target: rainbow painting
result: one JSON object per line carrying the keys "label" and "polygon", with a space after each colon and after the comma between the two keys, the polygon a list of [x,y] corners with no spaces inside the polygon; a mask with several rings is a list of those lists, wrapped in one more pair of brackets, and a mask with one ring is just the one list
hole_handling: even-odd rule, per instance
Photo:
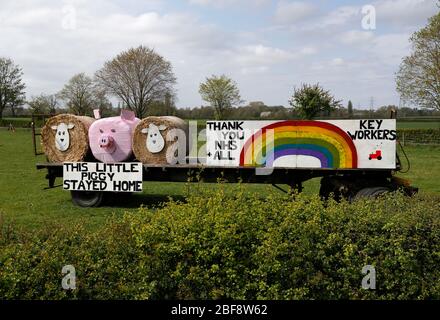
{"label": "rainbow painting", "polygon": [[240,166],[272,167],[275,160],[282,157],[294,155],[299,156],[309,156],[319,159],[321,168],[357,168],[358,164],[357,150],[352,140],[348,134],[340,128],[330,123],[321,121],[281,121],[273,123],[262,128],[247,139],[240,153]]}

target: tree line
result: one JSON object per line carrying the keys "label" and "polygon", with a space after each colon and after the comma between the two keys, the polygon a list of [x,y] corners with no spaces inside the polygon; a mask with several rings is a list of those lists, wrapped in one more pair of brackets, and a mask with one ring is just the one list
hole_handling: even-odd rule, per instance
{"label": "tree line", "polygon": [[[391,107],[386,106],[374,111],[354,109],[350,100],[346,108],[342,106],[341,102],[319,84],[303,84],[293,89],[293,93],[288,102],[291,107],[277,106],[268,107],[263,102],[254,102],[244,105],[237,83],[225,75],[207,77],[199,86],[199,95],[209,105],[188,109],[179,109],[175,107],[176,96],[175,85],[177,80],[173,72],[171,63],[152,49],[142,45],[122,52],[112,59],[104,63],[103,67],[92,76],[81,73],[74,75],[59,92],[52,94],[41,94],[26,100],[25,86],[22,68],[14,63],[10,58],[0,58],[0,120],[7,109],[13,117],[27,104],[32,114],[52,114],[62,111],[70,112],[79,115],[92,115],[92,109],[100,108],[102,116],[117,114],[121,108],[129,108],[140,118],[150,115],[177,115],[183,118],[206,119],[276,119],[330,117],[346,118],[378,116]],[[440,111],[440,12],[429,19],[427,26],[416,32],[409,38],[412,45],[411,54],[403,59],[396,77],[396,88],[403,100],[421,108],[414,111],[404,109],[405,113],[411,116],[428,116]],[[119,101],[117,107],[112,105],[111,98]]]}

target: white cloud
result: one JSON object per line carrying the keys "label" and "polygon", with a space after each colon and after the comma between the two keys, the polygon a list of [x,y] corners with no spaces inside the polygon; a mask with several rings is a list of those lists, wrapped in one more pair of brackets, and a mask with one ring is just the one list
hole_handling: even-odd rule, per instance
{"label": "white cloud", "polygon": [[240,69],[240,72],[241,74],[246,76],[247,75],[261,74],[266,73],[269,69],[269,67],[267,66],[258,66],[254,67],[245,67]]}
{"label": "white cloud", "polygon": [[228,59],[231,63],[240,67],[243,73],[249,73],[254,72],[262,73],[270,70],[269,66],[279,65],[293,61],[316,53],[316,49],[311,47],[306,47],[295,50],[285,50],[278,48],[270,47],[259,44],[257,45],[253,45],[243,46],[232,52],[230,52],[230,59]]}
{"label": "white cloud", "polygon": [[340,32],[341,29],[355,26],[360,28],[362,19],[360,6],[341,6],[326,12],[310,3],[298,2],[289,3],[287,2],[279,2],[277,9],[277,13],[273,19],[273,25],[267,29],[275,32],[280,31],[288,31],[301,37],[310,37],[320,39],[326,39],[330,37],[334,34]]}
{"label": "white cloud", "polygon": [[336,66],[340,66],[344,64],[344,59],[340,58],[334,58],[333,60],[332,58],[331,65]]}
{"label": "white cloud", "polygon": [[409,54],[410,50],[410,43],[409,41],[410,33],[403,32],[399,33],[390,33],[377,35],[372,32],[353,30],[343,33],[339,36],[340,42],[349,47],[342,49],[352,53],[357,52],[358,60],[363,59],[369,59],[372,63],[372,65],[379,68],[384,65],[393,66],[397,69],[403,57]]}
{"label": "white cloud", "polygon": [[350,30],[351,31],[347,31],[340,34],[339,39],[342,43],[346,44],[359,45],[364,45],[369,43],[374,37],[374,33],[370,31]]}
{"label": "white cloud", "polygon": [[[190,14],[146,12],[137,15],[125,13],[116,7],[108,7],[100,12],[89,6],[89,2],[75,2],[77,25],[75,30],[66,30],[62,28],[63,4],[55,1],[43,5],[29,4],[21,7],[15,3],[10,5],[8,18],[3,17],[0,23],[0,37],[2,41],[0,56],[11,57],[24,68],[28,97],[44,92],[51,93],[60,90],[65,82],[76,73],[85,72],[91,75],[102,66],[104,62],[123,50],[143,44],[154,48],[174,65],[179,82],[194,81],[186,75],[211,63],[211,57],[228,50],[234,45],[233,39],[215,26],[201,23],[198,18]],[[184,59],[186,63],[175,63]]]}
{"label": "white cloud", "polygon": [[239,52],[236,53],[236,60],[244,65],[264,63],[265,64],[274,64],[284,62],[290,59],[294,58],[294,54],[290,52],[281,49],[264,46],[260,44],[260,45],[245,46],[239,49]]}
{"label": "white cloud", "polygon": [[378,65],[389,65],[397,67],[401,61],[403,57],[409,54],[410,44],[408,40],[411,34],[408,33],[389,33],[391,34],[386,34],[375,37],[369,50],[373,56],[379,58]]}
{"label": "white cloud", "polygon": [[189,3],[194,5],[205,6],[210,6],[218,8],[226,8],[233,7],[237,8],[242,7],[260,7],[269,3],[271,1],[269,0],[189,0]]}
{"label": "white cloud", "polygon": [[328,14],[322,18],[321,24],[324,28],[325,27],[333,25],[343,25],[347,23],[352,20],[359,15],[360,11],[360,7],[352,6],[342,6],[332,11]]}
{"label": "white cloud", "polygon": [[301,49],[300,49],[299,53],[302,55],[306,56],[307,55],[312,55],[317,53],[318,51],[315,47],[311,47],[307,46],[309,47],[304,47]]}
{"label": "white cloud", "polygon": [[274,16],[275,23],[282,24],[293,24],[309,18],[315,14],[316,14],[317,10],[315,6],[309,3],[305,2],[288,2],[283,0],[278,2]]}
{"label": "white cloud", "polygon": [[373,5],[376,9],[378,28],[383,24],[391,23],[400,26],[407,26],[405,27],[426,23],[427,18],[437,13],[439,9],[438,8],[435,0],[381,0],[373,3]]}

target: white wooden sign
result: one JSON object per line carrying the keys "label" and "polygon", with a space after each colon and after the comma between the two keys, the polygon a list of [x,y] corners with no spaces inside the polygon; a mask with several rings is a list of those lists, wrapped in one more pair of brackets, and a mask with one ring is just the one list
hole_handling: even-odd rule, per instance
{"label": "white wooden sign", "polygon": [[342,169],[370,168],[375,169],[394,169],[396,164],[396,119],[369,119],[367,120],[331,120],[309,121],[290,120],[282,121],[207,121],[206,131],[207,135],[207,165],[216,166],[233,166],[305,168]]}
{"label": "white wooden sign", "polygon": [[63,162],[63,189],[67,190],[82,191],[102,191],[125,192],[142,192],[142,178],[143,168],[141,163],[112,163],[90,162]]}

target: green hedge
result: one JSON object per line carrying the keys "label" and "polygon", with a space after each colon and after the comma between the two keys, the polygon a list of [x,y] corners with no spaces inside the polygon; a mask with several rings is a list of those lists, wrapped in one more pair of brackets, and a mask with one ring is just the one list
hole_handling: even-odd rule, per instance
{"label": "green hedge", "polygon": [[440,128],[438,129],[401,129],[397,130],[398,137],[400,141],[405,143],[426,144],[440,144]]}
{"label": "green hedge", "polygon": [[[264,199],[247,195],[240,188],[234,197],[225,195],[222,191],[216,193],[200,191],[183,202],[171,202],[154,211],[143,208],[120,219],[114,217],[98,232],[88,233],[78,226],[68,230],[48,226],[45,230],[30,234],[16,230],[3,223],[0,241],[0,299],[63,299],[68,298],[93,299],[150,299],[193,298],[210,299],[223,298],[246,299],[440,299],[440,203],[438,197],[418,196],[412,199],[396,194],[374,201],[359,201],[353,204],[348,203],[322,202],[316,197],[297,195],[293,201],[292,197],[270,194]],[[77,289],[69,292],[61,289],[62,267],[68,264],[75,265],[77,276]],[[373,265],[376,270],[376,290],[361,289],[363,275],[361,271],[364,265]]]}

